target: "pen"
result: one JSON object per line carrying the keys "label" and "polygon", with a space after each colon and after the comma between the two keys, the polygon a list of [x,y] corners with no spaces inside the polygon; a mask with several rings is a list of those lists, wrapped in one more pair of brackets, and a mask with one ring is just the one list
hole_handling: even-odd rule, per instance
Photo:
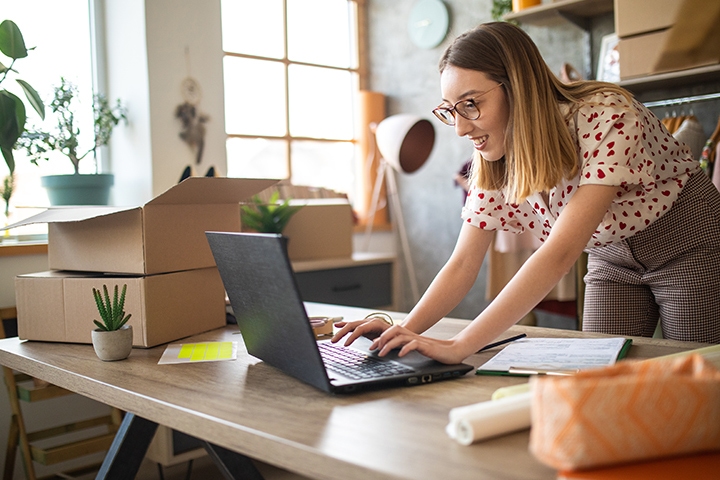
{"label": "pen", "polygon": [[513,337],[504,338],[498,342],[493,343],[489,343],[475,353],[483,352],[492,348],[498,347],[507,343],[513,342],[516,340],[527,337],[527,335],[523,333],[519,334],[521,335],[516,335]]}
{"label": "pen", "polygon": [[497,342],[492,343],[485,346],[476,352],[476,353],[480,353],[486,350],[505,344],[522,338],[526,337],[526,333],[523,333],[518,335],[501,340]]}

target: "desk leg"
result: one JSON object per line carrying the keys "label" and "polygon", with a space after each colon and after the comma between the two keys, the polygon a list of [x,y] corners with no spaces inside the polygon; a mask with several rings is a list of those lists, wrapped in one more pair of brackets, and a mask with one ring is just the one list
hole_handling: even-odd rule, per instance
{"label": "desk leg", "polygon": [[109,449],[97,475],[95,480],[124,480],[135,478],[159,424],[142,418],[128,412],[124,417],[119,429]]}
{"label": "desk leg", "polygon": [[203,445],[208,453],[227,480],[263,480],[263,477],[249,458],[243,455],[209,443],[203,440]]}

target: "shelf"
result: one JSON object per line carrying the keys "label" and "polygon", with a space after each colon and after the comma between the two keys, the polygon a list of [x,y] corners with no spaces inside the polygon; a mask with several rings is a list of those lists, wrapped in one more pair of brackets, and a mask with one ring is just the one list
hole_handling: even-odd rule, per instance
{"label": "shelf", "polygon": [[607,13],[613,12],[614,5],[612,0],[560,0],[524,9],[518,12],[509,13],[504,16],[504,20],[514,20],[521,23],[532,24],[541,24],[547,20],[555,18],[559,16],[586,30],[589,30],[592,17]]}
{"label": "shelf", "polygon": [[298,260],[292,261],[293,270],[297,273],[302,272],[342,268],[387,263],[393,263],[397,257],[393,254],[388,253],[358,252],[354,252],[351,257],[341,257],[312,260]]}
{"label": "shelf", "polygon": [[687,86],[710,81],[720,81],[720,64],[707,66],[684,70],[676,71],[629,79],[618,82],[619,85],[635,93],[645,92],[649,90]]}

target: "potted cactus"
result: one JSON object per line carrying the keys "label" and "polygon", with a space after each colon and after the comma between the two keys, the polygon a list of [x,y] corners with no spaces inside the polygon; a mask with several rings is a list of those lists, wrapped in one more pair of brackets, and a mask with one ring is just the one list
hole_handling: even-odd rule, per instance
{"label": "potted cactus", "polygon": [[92,331],[92,343],[98,357],[104,361],[112,361],[125,359],[130,355],[133,340],[132,327],[126,324],[132,315],[124,312],[124,305],[127,288],[126,283],[119,294],[117,285],[115,285],[112,301],[106,285],[102,286],[102,294],[98,289],[92,288],[93,297],[102,321],[93,320],[97,328]]}

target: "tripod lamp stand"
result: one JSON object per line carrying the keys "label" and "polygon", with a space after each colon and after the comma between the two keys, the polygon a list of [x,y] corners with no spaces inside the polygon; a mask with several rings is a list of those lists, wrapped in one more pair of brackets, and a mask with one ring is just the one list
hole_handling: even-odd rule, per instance
{"label": "tripod lamp stand", "polygon": [[367,247],[372,230],[374,217],[377,210],[383,182],[387,177],[387,194],[392,220],[396,227],[400,239],[402,252],[410,283],[414,302],[419,301],[419,292],[402,213],[402,208],[397,189],[396,173],[413,173],[423,166],[430,154],[434,145],[435,133],[434,128],[428,120],[411,114],[397,114],[386,118],[378,124],[371,124],[370,128],[374,135],[377,148],[381,155],[374,187],[365,235]]}

